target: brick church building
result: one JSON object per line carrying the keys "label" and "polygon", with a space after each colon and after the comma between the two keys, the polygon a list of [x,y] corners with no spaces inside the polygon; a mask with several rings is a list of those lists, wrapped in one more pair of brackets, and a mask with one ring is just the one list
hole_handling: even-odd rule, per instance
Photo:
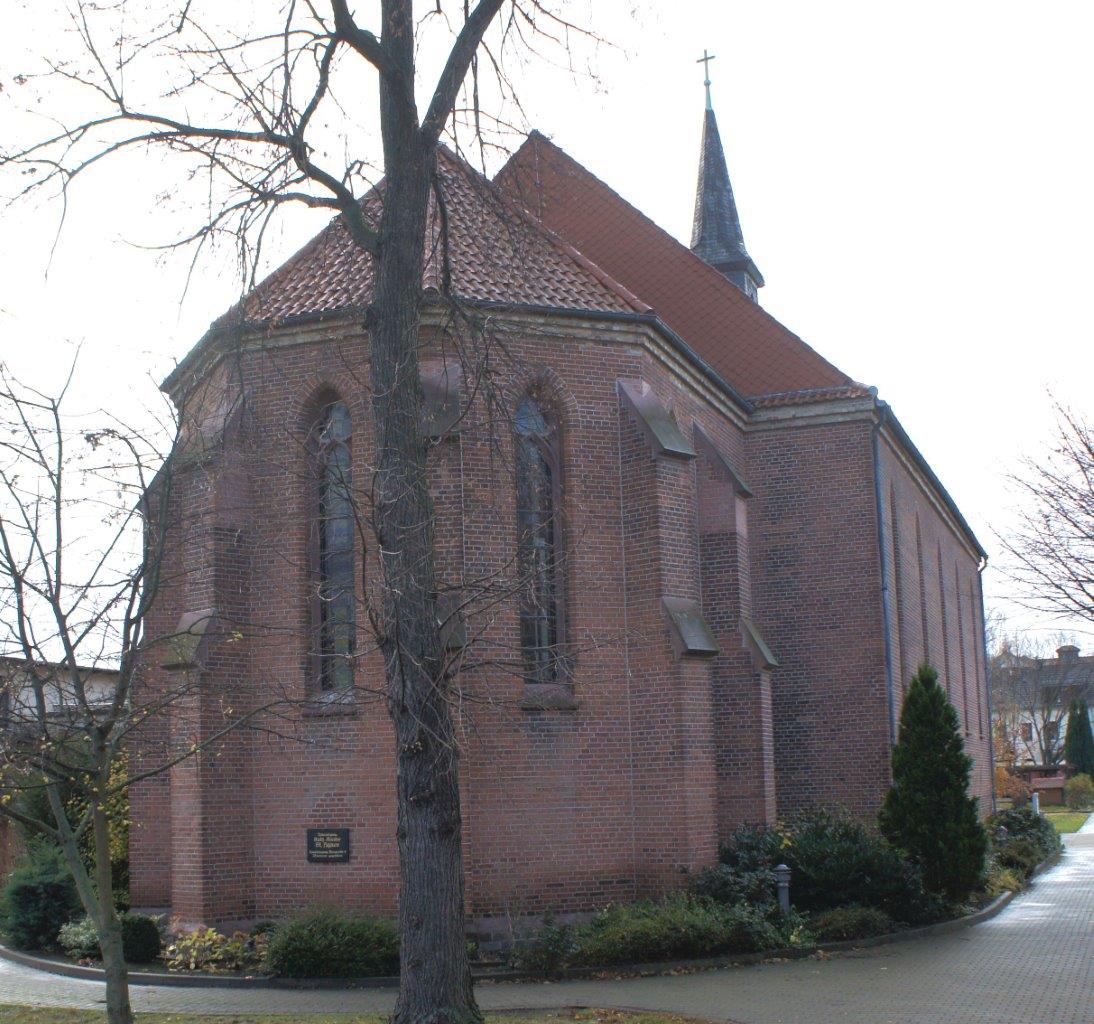
{"label": "brick church building", "polygon": [[[492,182],[449,153],[441,154],[427,271],[422,364],[446,643],[460,669],[457,682],[468,913],[475,919],[581,909],[658,893],[715,860],[719,839],[741,824],[837,804],[872,818],[890,781],[890,751],[906,683],[921,661],[934,663],[961,719],[982,807],[990,805],[991,779],[981,580],[985,553],[942,484],[876,390],[853,381],[757,304],[763,277],[746,250],[714,113],[707,104],[691,247],[679,243],[542,135],[533,132]],[[383,667],[367,636],[368,551],[349,494],[367,490],[371,444],[365,327],[372,270],[337,219],[214,326],[164,383],[186,427],[170,491],[165,571],[151,633],[184,635],[146,664],[146,695],[186,678],[197,684],[149,733],[151,743],[208,742],[226,711],[285,700],[273,723],[235,733],[133,790],[132,900],[197,922],[267,918],[320,902],[393,913],[397,894],[393,737],[382,697]],[[489,340],[497,401],[510,411],[501,430],[458,341],[464,323]],[[438,297],[447,281],[457,309]]]}

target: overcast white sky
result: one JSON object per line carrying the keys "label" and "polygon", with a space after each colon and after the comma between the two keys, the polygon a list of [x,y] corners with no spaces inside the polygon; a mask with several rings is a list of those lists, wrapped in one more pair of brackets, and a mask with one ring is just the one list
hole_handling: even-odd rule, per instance
{"label": "overcast white sky", "polygon": [[[1033,4],[999,0],[927,0],[903,4],[842,0],[599,1],[594,25],[621,48],[596,56],[600,87],[557,70],[533,66],[520,84],[529,120],[674,235],[688,241],[703,107],[701,52],[711,50],[714,101],[749,249],[767,280],[761,304],[847,373],[880,389],[993,555],[1013,497],[1005,479],[1021,453],[1037,454],[1052,428],[1049,394],[1094,415],[1094,319],[1089,298],[1094,269],[1094,143],[1092,135],[1094,4],[1075,0]],[[102,173],[73,195],[65,231],[46,277],[58,207],[21,207],[0,213],[0,336],[3,358],[46,385],[60,373],[69,345],[81,343],[84,395],[120,408],[155,402],[155,383],[238,293],[226,264],[200,264],[181,306],[186,260],[160,260],[139,246],[168,239],[155,196],[182,186],[169,167],[145,160],[118,179]],[[10,0],[0,18],[0,78],[10,98],[13,75],[34,69],[34,50],[63,51],[65,38],[41,27],[42,1]],[[290,217],[269,246],[274,263],[288,255],[327,220],[322,213]],[[988,570],[987,597],[1019,626],[1048,635],[1062,628],[1014,608],[999,573]],[[1080,646],[1094,646],[1072,626]]]}

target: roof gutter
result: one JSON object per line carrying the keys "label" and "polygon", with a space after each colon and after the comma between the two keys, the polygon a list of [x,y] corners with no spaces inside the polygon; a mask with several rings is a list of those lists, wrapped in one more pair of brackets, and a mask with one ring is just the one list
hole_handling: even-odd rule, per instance
{"label": "roof gutter", "polygon": [[998,811],[994,780],[995,761],[994,752],[994,724],[992,698],[992,689],[989,674],[989,654],[987,642],[983,581],[983,570],[986,566],[986,557],[977,576],[977,587],[980,617],[980,641],[982,645],[982,660],[984,679],[977,681],[977,685],[983,685],[986,698],[986,716],[987,726],[985,739],[987,744],[989,777],[992,781],[991,790],[992,813]]}
{"label": "roof gutter", "polygon": [[499,300],[461,300],[473,308],[543,315],[575,316],[586,320],[635,324],[651,327],[668,341],[711,382],[747,413],[754,412],[754,405],[739,392],[655,313],[586,310],[546,305],[516,304]]}
{"label": "roof gutter", "polygon": [[287,316],[273,321],[232,321],[212,324],[197,342],[168,375],[160,382],[160,390],[172,394],[177,390],[185,372],[192,367],[213,343],[233,332],[259,331],[305,324],[318,323],[345,318],[354,315],[364,316],[365,309],[351,306],[337,309],[304,313]]}

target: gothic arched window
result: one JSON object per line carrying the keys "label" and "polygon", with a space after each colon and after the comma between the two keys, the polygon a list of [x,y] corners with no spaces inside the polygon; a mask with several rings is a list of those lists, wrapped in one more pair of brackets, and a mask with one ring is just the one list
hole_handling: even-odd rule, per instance
{"label": "gothic arched window", "polygon": [[560,649],[563,627],[560,527],[560,481],[557,432],[536,401],[528,395],[519,405],[515,419],[515,450],[520,635],[520,639],[526,680],[531,683],[553,683],[560,679]]}
{"label": "gothic arched window", "polygon": [[314,462],[317,485],[314,609],[314,628],[319,687],[323,692],[352,686],[355,645],[355,523],[350,486],[350,450],[351,420],[345,404],[336,400],[324,408],[314,431]]}

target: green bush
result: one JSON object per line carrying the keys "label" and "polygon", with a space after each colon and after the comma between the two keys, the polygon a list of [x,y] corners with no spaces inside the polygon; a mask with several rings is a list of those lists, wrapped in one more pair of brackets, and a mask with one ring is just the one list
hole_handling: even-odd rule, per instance
{"label": "green bush", "polygon": [[[162,945],[158,924],[155,919],[144,915],[126,913],[121,916],[123,951],[127,962],[139,964],[151,963],[159,957]],[[69,923],[60,929],[58,943],[67,955],[77,960],[102,958],[96,929],[91,917],[86,917]]]}
{"label": "green bush", "polygon": [[892,752],[893,781],[878,819],[883,834],[923,869],[924,889],[956,904],[964,900],[983,882],[988,846],[987,836],[979,818],[977,802],[968,792],[972,760],[965,752],[958,715],[939,682],[936,670],[923,664],[912,679],[901,712],[898,741]]}
{"label": "green bush", "polygon": [[242,932],[225,935],[212,928],[202,928],[178,934],[163,952],[163,960],[170,971],[201,971],[216,972],[254,970],[262,965],[265,955],[264,936],[250,936]]}
{"label": "green bush", "polygon": [[1062,851],[1062,842],[1053,825],[1043,816],[1027,808],[1017,809],[1013,808],[997,813],[988,819],[987,825],[992,837],[991,844],[995,861],[1002,866],[1020,870],[1026,878],[1038,863]]}
{"label": "green bush", "polygon": [[996,864],[1002,868],[1016,871],[1023,879],[1028,878],[1036,867],[1044,858],[1040,849],[1033,839],[1019,837],[1003,845],[996,851],[994,859]]}
{"label": "green bush", "polygon": [[790,894],[793,905],[801,911],[816,913],[852,904],[878,907],[895,919],[914,924],[935,919],[941,914],[940,902],[924,893],[920,870],[879,835],[845,814],[818,811],[802,815],[776,826],[749,826],[737,831],[721,848],[722,871],[710,868],[696,878],[696,891],[721,901],[721,892],[731,895],[753,889],[754,895],[740,897],[754,902],[761,887],[761,879],[770,878],[772,887],[766,900],[773,898],[773,867],[784,861],[791,870]]}
{"label": "green bush", "polygon": [[1013,869],[1000,866],[997,862],[989,871],[985,887],[985,891],[989,897],[994,898],[1005,892],[1016,892],[1021,890],[1023,885],[1023,877]]}
{"label": "green bush", "polygon": [[45,845],[35,844],[30,847],[23,863],[10,873],[4,886],[0,908],[3,930],[9,944],[18,949],[37,951],[55,949],[60,929],[80,912],[80,903],[73,879],[58,850]]}
{"label": "green bush", "polygon": [[719,862],[744,873],[769,870],[784,859],[784,848],[789,842],[788,836],[770,826],[753,824],[740,827],[719,848]]}
{"label": "green bush", "polygon": [[77,960],[99,958],[100,952],[97,931],[91,918],[86,916],[80,919],[65,924],[60,930],[58,936],[58,944],[67,955]]}
{"label": "green bush", "polygon": [[[115,906],[127,910],[130,902],[128,854],[130,821],[128,788],[118,788],[106,801],[106,810],[109,822],[109,845]],[[54,819],[45,777],[32,772],[22,772],[13,778],[12,806],[26,818],[52,823]],[[71,825],[75,828],[87,811],[87,803],[70,783],[63,779],[56,782],[57,790]],[[83,739],[69,739],[55,753],[67,764],[76,767],[89,765],[86,743]],[[90,828],[80,835],[79,844],[81,857],[91,877],[95,877],[94,835]],[[111,789],[123,785],[128,774],[128,755],[120,754],[111,767],[110,778]],[[36,831],[21,825],[20,830],[27,845],[51,845]]]}
{"label": "green bush", "polygon": [[817,915],[810,920],[809,927],[818,942],[851,940],[891,933],[896,928],[891,917],[883,911],[873,907],[851,905],[830,910]]}
{"label": "green bush", "polygon": [[153,962],[159,957],[162,947],[162,942],[157,921],[153,918],[145,915],[130,913],[121,916],[124,955],[127,961],[138,964],[145,964]]}
{"label": "green bush", "polygon": [[794,906],[805,912],[815,913],[852,905],[877,907],[896,919],[915,924],[936,918],[942,913],[938,903],[925,894],[920,870],[883,838],[851,817],[823,812],[816,812],[790,823],[791,845],[784,850],[785,861],[791,869],[791,896]]}
{"label": "green bush", "polygon": [[1088,774],[1078,774],[1069,779],[1065,785],[1065,798],[1068,808],[1075,810],[1082,810],[1094,805],[1094,780]]}
{"label": "green bush", "polygon": [[691,890],[695,895],[708,898],[725,906],[743,902],[759,906],[773,904],[776,899],[776,879],[773,871],[767,868],[760,868],[753,870],[742,870],[724,863],[719,863],[700,872],[691,883]]}
{"label": "green bush", "polygon": [[786,943],[784,934],[757,909],[744,905],[726,907],[688,894],[676,893],[658,901],[608,907],[587,924],[577,930],[575,962],[588,966],[595,966],[706,957],[727,953],[749,952],[777,948]]}
{"label": "green bush", "polygon": [[287,977],[334,977],[347,978],[394,975],[399,971],[399,942],[395,927],[388,921],[332,909],[318,909],[296,917],[278,926],[270,936],[266,963],[272,974]]}
{"label": "green bush", "polygon": [[574,928],[568,925],[558,925],[547,915],[541,929],[532,936],[518,940],[511,949],[508,958],[510,966],[517,970],[549,975],[555,975],[571,964],[577,951],[577,942]]}

